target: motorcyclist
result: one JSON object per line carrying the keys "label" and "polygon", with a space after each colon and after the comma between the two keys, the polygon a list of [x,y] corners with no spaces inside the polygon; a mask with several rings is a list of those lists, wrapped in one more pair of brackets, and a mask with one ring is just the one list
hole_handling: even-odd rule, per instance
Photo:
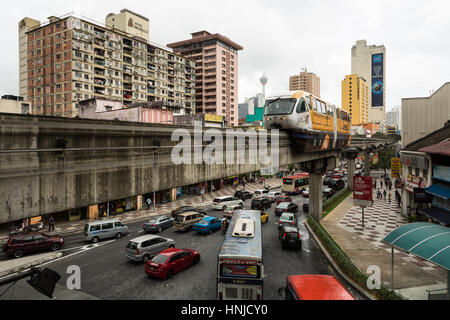
{"label": "motorcyclist", "polygon": [[227,229],[229,225],[228,219],[226,217],[224,220],[223,218],[222,225],[222,231],[223,233],[226,232]]}

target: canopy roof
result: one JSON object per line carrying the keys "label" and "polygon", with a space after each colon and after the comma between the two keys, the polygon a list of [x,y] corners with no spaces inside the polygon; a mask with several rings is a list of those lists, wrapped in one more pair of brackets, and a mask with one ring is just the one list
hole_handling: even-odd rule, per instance
{"label": "canopy roof", "polygon": [[382,241],[384,243],[399,250],[407,252],[425,259],[450,271],[450,228],[443,226],[430,223],[411,223],[396,229],[386,236]]}

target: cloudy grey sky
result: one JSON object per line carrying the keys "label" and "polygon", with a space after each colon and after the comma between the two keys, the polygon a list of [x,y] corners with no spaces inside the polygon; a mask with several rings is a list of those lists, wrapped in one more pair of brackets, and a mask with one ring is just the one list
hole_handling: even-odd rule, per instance
{"label": "cloudy grey sky", "polygon": [[220,1],[216,0],[124,1],[109,0],[81,1],[57,1],[51,0],[29,1],[18,0],[10,3],[0,14],[0,27],[3,46],[0,55],[0,69],[2,73],[0,80],[0,93],[18,94],[18,22],[26,16],[42,21],[52,15],[60,16],[72,11],[102,23],[109,12],[119,13],[120,9],[127,8],[148,17],[150,21],[150,40],[163,45],[190,38],[190,33],[203,30],[224,35],[243,46],[244,50],[239,52],[239,102],[262,91],[258,80],[263,72],[269,77],[266,94],[288,91],[289,76],[300,72],[301,67],[307,67],[308,71],[316,73],[321,79],[321,96],[336,105],[341,106],[341,81],[351,70],[351,48],[357,40],[366,39],[369,45],[385,45],[387,51],[386,64],[386,103],[388,109],[401,104],[401,98],[426,96],[450,79],[450,1],[444,0],[413,1],[395,0],[384,1],[348,0],[331,1],[321,0],[234,0]]}

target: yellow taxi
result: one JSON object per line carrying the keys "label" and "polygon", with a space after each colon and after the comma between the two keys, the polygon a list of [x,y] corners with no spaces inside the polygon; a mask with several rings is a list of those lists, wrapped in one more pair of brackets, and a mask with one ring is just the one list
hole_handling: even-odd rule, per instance
{"label": "yellow taxi", "polygon": [[267,223],[269,219],[269,215],[265,212],[261,211],[261,221],[263,224]]}

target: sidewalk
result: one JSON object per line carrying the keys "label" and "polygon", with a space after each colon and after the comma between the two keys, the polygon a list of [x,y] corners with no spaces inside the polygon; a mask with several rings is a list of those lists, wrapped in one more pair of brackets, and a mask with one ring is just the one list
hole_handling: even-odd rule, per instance
{"label": "sidewalk", "polygon": [[62,256],[62,252],[53,252],[49,253],[45,253],[34,255],[26,256],[21,258],[15,259],[9,259],[5,261],[0,261],[0,278],[13,273],[19,272],[44,263],[58,258]]}
{"label": "sidewalk", "polygon": [[[144,209],[128,212],[123,214],[119,214],[109,218],[115,218],[119,219],[124,223],[130,223],[136,221],[144,220],[150,217],[165,214],[170,214],[171,210],[175,209],[181,206],[191,205],[200,208],[206,208],[210,206],[213,200],[217,197],[234,195],[236,190],[242,190],[242,184],[235,188],[228,186],[212,193],[208,193],[204,195],[204,203],[201,196],[192,196],[191,199],[187,196],[183,196],[181,199],[161,205],[156,205],[156,212],[152,206],[150,209]],[[50,232],[42,231],[48,234],[53,234],[64,235],[81,232],[87,220],[80,220],[71,222],[57,223],[55,227],[55,231]],[[274,178],[266,179],[265,184],[271,187],[271,189],[281,187],[282,179]],[[252,193],[256,190],[264,189],[264,185],[256,183],[247,183],[245,187],[246,190]],[[8,238],[7,232],[0,233],[0,244],[4,243]]]}
{"label": "sidewalk", "polygon": [[[401,209],[397,207],[394,195],[395,189],[392,189],[392,203],[387,200],[377,200],[375,190],[373,195],[374,201],[373,207],[365,208],[365,228],[362,227],[362,208],[353,206],[353,196],[351,195],[321,221],[322,225],[346,253],[360,271],[368,275],[367,270],[369,266],[375,265],[380,267],[382,285],[389,289],[391,288],[391,247],[381,243],[382,239],[395,229],[407,223],[401,214]],[[405,298],[415,300],[428,300],[427,290],[434,290],[447,287],[447,274],[445,270],[421,258],[394,250],[394,289]]]}

